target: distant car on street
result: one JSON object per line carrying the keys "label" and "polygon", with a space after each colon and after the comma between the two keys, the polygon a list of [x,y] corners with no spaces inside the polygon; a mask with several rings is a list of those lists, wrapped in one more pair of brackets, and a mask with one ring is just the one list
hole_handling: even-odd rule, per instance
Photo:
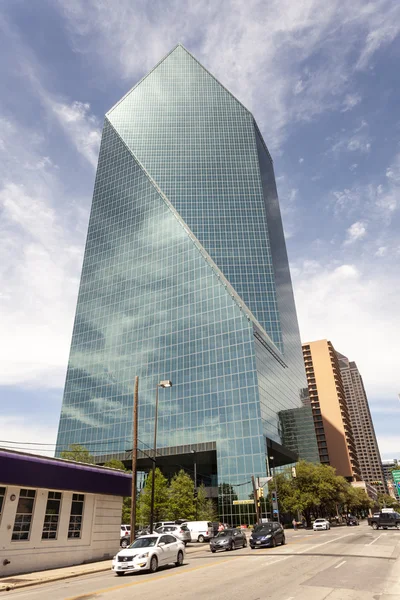
{"label": "distant car on street", "polygon": [[163,527],[157,528],[156,533],[170,533],[182,541],[185,545],[191,541],[191,534],[186,524],[187,523],[183,523],[179,525],[164,525]]}
{"label": "distant car on street", "polygon": [[346,522],[347,526],[358,526],[359,524],[359,523],[358,519],[354,516],[351,516],[351,515],[347,517]]}
{"label": "distant car on street", "polygon": [[210,549],[212,553],[214,553],[219,550],[233,550],[237,548],[242,548],[247,547],[247,539],[245,533],[238,529],[225,529],[222,531],[218,532],[218,534],[210,540]]}
{"label": "distant car on street", "polygon": [[131,529],[130,525],[122,524],[120,528],[120,538],[131,535],[130,534]]}
{"label": "distant car on street", "polygon": [[258,526],[254,529],[250,537],[250,547],[253,549],[260,547],[276,547],[278,543],[284,545],[286,542],[284,530],[281,524],[276,522],[269,522]]}
{"label": "distant car on street", "polygon": [[173,563],[177,566],[182,566],[185,552],[185,545],[173,535],[167,534],[153,534],[140,537],[136,540],[127,548],[122,550],[113,558],[112,565],[112,569],[119,577],[128,572],[147,570],[154,573],[161,566]]}
{"label": "distant car on street", "polygon": [[329,530],[330,528],[330,524],[328,520],[327,519],[319,518],[317,520],[316,518],[313,524],[313,529],[314,531],[323,530]]}

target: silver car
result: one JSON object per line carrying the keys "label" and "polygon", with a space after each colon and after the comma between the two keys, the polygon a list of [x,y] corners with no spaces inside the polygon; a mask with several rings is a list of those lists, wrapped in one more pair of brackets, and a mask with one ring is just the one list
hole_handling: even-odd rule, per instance
{"label": "silver car", "polygon": [[186,524],[176,525],[177,524],[171,525],[165,525],[156,529],[156,532],[160,534],[163,533],[169,533],[175,536],[178,540],[182,541],[185,545],[191,541],[191,534]]}

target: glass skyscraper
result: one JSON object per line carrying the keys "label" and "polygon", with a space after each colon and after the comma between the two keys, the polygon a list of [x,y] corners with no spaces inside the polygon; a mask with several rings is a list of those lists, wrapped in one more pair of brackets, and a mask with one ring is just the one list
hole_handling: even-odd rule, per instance
{"label": "glass skyscraper", "polygon": [[183,466],[190,471],[196,456],[199,482],[219,492],[220,519],[232,522],[238,521],[231,499],[249,499],[251,475],[266,476],[271,455],[275,466],[293,462],[298,456],[317,462],[318,456],[310,405],[303,397],[307,387],[287,256],[271,157],[251,113],[180,44],[107,113],[103,131],[57,443],[58,453],[72,443],[84,444],[100,460],[110,456],[126,458],[131,442],[134,377],[139,376],[139,443],[144,469],[153,438],[156,384],[161,380],[170,379],[174,386],[160,391],[158,426],[158,463],[169,474]]}

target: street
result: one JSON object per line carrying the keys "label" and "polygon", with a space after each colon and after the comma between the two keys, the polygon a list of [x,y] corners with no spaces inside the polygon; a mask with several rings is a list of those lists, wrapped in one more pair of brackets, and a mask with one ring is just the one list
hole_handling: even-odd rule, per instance
{"label": "street", "polygon": [[115,600],[123,600],[138,596],[142,600],[149,600],[157,597],[204,600],[213,597],[234,600],[325,600],[400,600],[400,530],[374,531],[363,522],[359,527],[341,527],[317,532],[300,530],[287,532],[287,545],[271,549],[252,550],[248,547],[236,551],[211,554],[207,545],[200,551],[186,556],[184,567],[165,567],[153,575],[143,573],[126,575],[119,579],[110,571],[4,593],[4,598],[10,597],[14,600]]}

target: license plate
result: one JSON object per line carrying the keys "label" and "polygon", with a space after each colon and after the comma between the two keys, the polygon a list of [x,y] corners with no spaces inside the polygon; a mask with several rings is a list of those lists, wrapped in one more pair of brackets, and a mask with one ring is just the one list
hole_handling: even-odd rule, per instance
{"label": "license plate", "polygon": [[260,545],[261,543],[261,541],[257,541],[256,544]]}
{"label": "license plate", "polygon": [[119,568],[122,569],[128,569],[129,567],[129,565],[123,565]]}

